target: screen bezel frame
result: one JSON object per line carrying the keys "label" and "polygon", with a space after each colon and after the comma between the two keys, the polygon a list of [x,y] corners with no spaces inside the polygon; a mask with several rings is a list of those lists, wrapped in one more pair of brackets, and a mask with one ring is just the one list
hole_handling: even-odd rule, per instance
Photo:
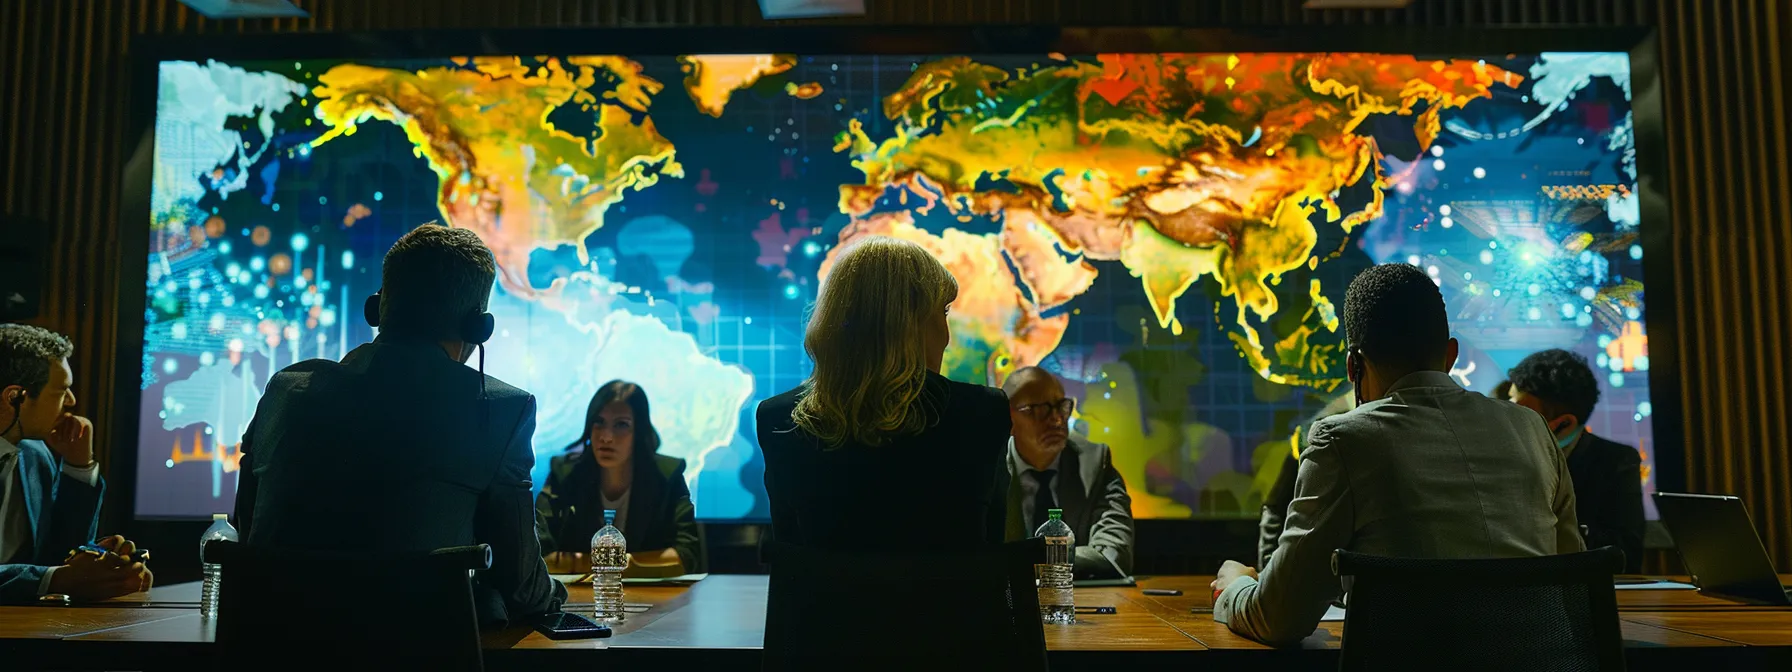
{"label": "screen bezel frame", "polygon": [[[158,63],[169,60],[397,59],[495,55],[619,53],[634,56],[749,53],[884,55],[1225,52],[1256,53],[1325,52],[1398,53],[1430,58],[1480,57],[1489,54],[1564,51],[1628,53],[1631,65],[1633,126],[1637,164],[1645,288],[1675,286],[1671,258],[1672,230],[1658,37],[1653,28],[1314,26],[1204,28],[1003,26],[998,27],[852,26],[754,27],[587,28],[246,34],[218,37],[137,35],[132,45],[121,195],[114,408],[110,462],[112,510],[120,521],[197,521],[210,516],[137,516],[136,509],[145,297],[140,283],[147,274],[150,206]],[[1649,340],[1654,466],[1658,491],[1685,490],[1685,456],[1676,309],[1671,292],[1647,301],[1645,323]],[[764,524],[766,519],[722,518],[702,520],[724,524]],[[1155,520],[1230,523],[1244,517]]]}

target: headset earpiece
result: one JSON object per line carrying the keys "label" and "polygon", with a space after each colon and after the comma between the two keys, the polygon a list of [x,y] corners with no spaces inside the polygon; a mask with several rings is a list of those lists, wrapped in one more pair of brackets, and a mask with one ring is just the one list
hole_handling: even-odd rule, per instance
{"label": "headset earpiece", "polygon": [[[495,318],[491,313],[483,311],[469,314],[461,320],[458,330],[461,340],[471,345],[481,345],[490,339],[495,330]],[[364,304],[364,318],[370,327],[378,328],[380,324],[381,300],[381,293],[376,292],[368,297]]]}
{"label": "headset earpiece", "polygon": [[381,294],[377,292],[368,297],[364,303],[364,318],[370,327],[378,328],[380,322],[381,300]]}
{"label": "headset earpiece", "polygon": [[466,343],[473,345],[482,345],[491,338],[495,330],[495,318],[491,312],[471,313],[464,318],[460,326],[461,340]]}

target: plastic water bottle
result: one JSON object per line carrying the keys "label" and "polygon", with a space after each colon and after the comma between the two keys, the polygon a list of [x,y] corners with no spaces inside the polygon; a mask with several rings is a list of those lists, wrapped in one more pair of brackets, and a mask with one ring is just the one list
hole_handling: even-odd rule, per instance
{"label": "plastic water bottle", "polygon": [[1049,519],[1037,529],[1036,536],[1045,538],[1046,562],[1035,566],[1038,582],[1038,599],[1043,622],[1065,624],[1075,622],[1074,582],[1072,554],[1075,539],[1073,531],[1062,519],[1062,509],[1048,509]]}
{"label": "plastic water bottle", "polygon": [[601,623],[618,623],[624,620],[624,595],[622,576],[630,561],[626,548],[626,540],[621,531],[614,526],[616,510],[604,510],[605,524],[592,538],[590,556],[594,595],[594,620]]}
{"label": "plastic water bottle", "polygon": [[215,618],[217,614],[220,578],[220,564],[205,561],[205,545],[213,540],[239,541],[238,531],[228,522],[228,514],[216,512],[213,516],[213,523],[203,534],[200,542],[203,576],[203,582],[200,609],[202,618],[207,619]]}

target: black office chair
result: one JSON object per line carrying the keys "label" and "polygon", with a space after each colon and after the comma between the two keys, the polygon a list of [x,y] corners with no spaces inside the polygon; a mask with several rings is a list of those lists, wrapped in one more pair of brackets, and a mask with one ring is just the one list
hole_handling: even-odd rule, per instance
{"label": "black office chair", "polygon": [[255,663],[276,663],[284,669],[369,669],[383,661],[416,669],[481,671],[483,666],[478,619],[475,612],[470,574],[491,567],[491,549],[486,545],[447,548],[428,553],[385,555],[261,548],[235,542],[213,541],[206,546],[206,558],[221,565],[220,603],[215,635],[224,669]]}
{"label": "black office chair", "polygon": [[762,666],[769,670],[868,667],[880,669],[1046,670],[1045,645],[1034,577],[1034,565],[1045,560],[1044,540],[1035,538],[968,551],[898,554],[825,550],[769,541],[762,550],[771,567]]}
{"label": "black office chair", "polygon": [[1462,672],[1471,670],[1598,671],[1624,670],[1624,658],[1612,576],[1623,568],[1623,553],[1612,546],[1573,554],[1523,558],[1455,560],[1390,558],[1336,550],[1333,559],[1334,574],[1351,580],[1339,664],[1341,670],[1423,669]]}

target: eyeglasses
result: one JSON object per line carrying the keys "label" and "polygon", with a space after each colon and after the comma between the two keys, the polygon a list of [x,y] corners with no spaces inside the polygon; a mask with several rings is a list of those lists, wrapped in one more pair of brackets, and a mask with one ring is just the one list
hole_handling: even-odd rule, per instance
{"label": "eyeglasses", "polygon": [[1043,420],[1049,417],[1055,411],[1059,416],[1068,418],[1075,409],[1075,399],[1069,398],[1064,398],[1053,401],[1028,404],[1015,407],[1016,411],[1030,416],[1037,420]]}

